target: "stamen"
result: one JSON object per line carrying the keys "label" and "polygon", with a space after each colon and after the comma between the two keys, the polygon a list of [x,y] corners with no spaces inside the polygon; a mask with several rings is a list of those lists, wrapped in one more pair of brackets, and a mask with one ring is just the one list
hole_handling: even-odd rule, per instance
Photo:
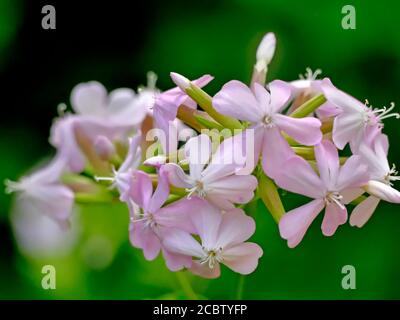
{"label": "stamen", "polygon": [[393,186],[392,180],[393,181],[400,181],[400,176],[398,176],[398,170],[397,172],[396,167],[394,163],[392,166],[392,167],[388,173],[385,177],[386,182],[391,186]]}
{"label": "stamen", "polygon": [[213,269],[216,264],[222,262],[223,259],[222,254],[222,249],[221,247],[217,249],[205,249],[203,246],[203,249],[206,254],[206,256],[200,260],[201,265],[202,264],[206,264],[207,263],[210,269]]}
{"label": "stamen", "polygon": [[303,74],[299,74],[299,78],[302,80],[316,80],[319,75],[322,74],[322,70],[321,69],[317,69],[313,72],[312,73],[312,69],[309,67],[306,68],[306,72],[303,76]]}
{"label": "stamen", "polygon": [[6,187],[5,192],[8,194],[19,191],[23,190],[23,188],[21,182],[17,182],[6,179],[4,182],[4,183]]}
{"label": "stamen", "polygon": [[341,209],[345,209],[345,207],[343,203],[342,202],[343,197],[339,192],[333,191],[335,192],[328,192],[325,198],[325,202],[327,205],[333,203],[337,204]]}
{"label": "stamen", "polygon": [[196,181],[195,185],[191,188],[186,188],[185,191],[188,192],[187,199],[189,199],[190,200],[193,194],[197,194],[200,197],[204,198],[207,194],[205,190],[204,191],[204,186],[203,182],[199,181]]}

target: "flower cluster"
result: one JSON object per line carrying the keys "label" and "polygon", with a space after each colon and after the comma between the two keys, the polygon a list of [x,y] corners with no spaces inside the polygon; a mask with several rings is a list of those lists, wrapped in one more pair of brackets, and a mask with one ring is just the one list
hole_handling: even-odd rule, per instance
{"label": "flower cluster", "polygon": [[[145,259],[152,260],[162,253],[169,270],[174,271],[186,268],[195,274],[208,278],[219,277],[221,263],[239,274],[248,274],[254,271],[263,252],[259,245],[248,241],[257,229],[254,219],[245,212],[248,203],[261,199],[278,224],[281,236],[292,249],[301,242],[307,230],[319,213],[325,209],[321,232],[326,236],[332,236],[339,226],[348,221],[347,204],[356,205],[348,220],[352,226],[362,227],[369,219],[381,200],[393,203],[400,203],[400,194],[393,186],[393,182],[400,179],[387,159],[389,145],[388,138],[383,132],[383,120],[400,115],[392,112],[394,105],[377,109],[361,102],[335,87],[328,78],[317,79],[320,71],[313,73],[308,69],[305,77],[291,82],[275,80],[265,84],[268,67],[274,54],[276,42],[274,34],[268,33],[259,45],[250,86],[236,80],[228,81],[212,98],[202,88],[214,79],[209,74],[192,81],[177,73],[170,73],[176,87],[163,92],[156,88],[155,74],[149,73],[148,85],[137,90],[122,88],[108,93],[101,83],[93,82],[78,84],[71,92],[72,113],[62,113],[52,126],[50,141],[57,151],[53,160],[43,168],[17,182],[6,181],[6,192],[18,192],[17,202],[27,211],[34,211],[52,218],[63,228],[67,228],[74,201],[118,200],[128,205],[130,221],[129,236],[132,246],[142,249]],[[285,212],[278,188],[311,198],[307,204]]]}

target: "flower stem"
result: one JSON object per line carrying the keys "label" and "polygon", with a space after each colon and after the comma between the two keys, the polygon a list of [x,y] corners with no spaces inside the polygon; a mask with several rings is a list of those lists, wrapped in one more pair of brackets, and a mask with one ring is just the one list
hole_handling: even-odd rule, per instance
{"label": "flower stem", "polygon": [[212,105],[212,97],[207,94],[207,93],[197,86],[191,83],[189,88],[186,89],[186,93],[202,107],[205,112],[206,112],[215,120],[220,124],[225,127],[232,130],[235,129],[242,129],[241,123],[237,120],[223,115],[216,111]]}
{"label": "flower stem", "polygon": [[301,105],[290,114],[291,117],[298,118],[302,118],[307,116],[313,112],[324,103],[326,102],[326,97],[322,94],[320,94],[307,101]]}
{"label": "flower stem", "polygon": [[259,177],[259,194],[265,205],[270,212],[275,221],[278,223],[281,218],[285,213],[285,211],[276,186],[274,182],[264,174],[262,172]]}
{"label": "flower stem", "polygon": [[188,299],[193,300],[198,300],[197,294],[196,294],[191,285],[189,280],[187,278],[185,271],[177,271],[179,272],[175,272],[176,276],[181,287]]}
{"label": "flower stem", "polygon": [[238,283],[236,293],[236,300],[240,300],[243,299],[243,293],[244,289],[245,277],[244,275],[240,275],[238,281]]}

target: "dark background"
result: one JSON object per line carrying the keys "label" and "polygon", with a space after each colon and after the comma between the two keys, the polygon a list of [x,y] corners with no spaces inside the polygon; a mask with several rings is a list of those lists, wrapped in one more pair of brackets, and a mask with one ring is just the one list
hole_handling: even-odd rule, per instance
{"label": "dark background", "polygon": [[[399,103],[400,75],[400,37],[398,26],[399,5],[392,1],[367,2],[352,0],[357,16],[357,30],[343,30],[341,26],[341,8],[348,3],[343,1],[258,1],[254,0],[210,1],[136,1],[132,2],[46,1],[24,1],[0,0],[0,82],[1,98],[0,135],[0,179],[17,179],[38,162],[53,152],[48,143],[49,129],[60,102],[68,103],[71,90],[77,83],[92,80],[100,81],[110,90],[120,87],[135,87],[146,83],[146,71],[151,70],[159,74],[158,87],[166,90],[173,85],[168,77],[169,71],[177,71],[192,79],[208,72],[217,78],[206,88],[212,95],[229,79],[249,81],[257,45],[265,32],[272,31],[276,33],[278,43],[276,53],[269,70],[269,79],[293,80],[308,67],[319,68],[338,86],[363,101],[366,97],[375,106],[388,105],[392,101]],[[288,249],[263,204],[252,210],[258,224],[255,239],[264,249],[264,256],[257,271],[246,279],[243,298],[400,298],[400,252],[398,248],[400,217],[397,205],[381,204],[372,220],[361,230],[344,225],[332,239],[320,235],[320,220],[316,221],[301,246],[293,250]],[[138,250],[131,248],[127,240],[127,221],[124,208],[79,207],[81,231],[73,251],[62,257],[38,257],[25,253],[15,241],[9,221],[11,197],[0,192],[0,298],[180,298],[184,296],[174,275],[166,271],[162,261],[146,262]],[[207,298],[234,298],[239,277],[224,268],[221,279],[208,281],[191,278],[196,292]],[[94,235],[111,242],[111,260],[101,268],[94,268],[82,257],[88,242]],[[58,274],[58,289],[50,293],[40,288],[40,267],[47,263],[56,265]],[[398,120],[389,119],[384,126],[391,140],[390,161],[399,163],[400,156]],[[345,291],[340,287],[342,265],[352,264],[357,268],[358,286],[356,291]],[[50,3],[56,7],[56,30],[43,30],[41,7]],[[284,199],[286,208],[291,209],[305,200],[288,195]]]}

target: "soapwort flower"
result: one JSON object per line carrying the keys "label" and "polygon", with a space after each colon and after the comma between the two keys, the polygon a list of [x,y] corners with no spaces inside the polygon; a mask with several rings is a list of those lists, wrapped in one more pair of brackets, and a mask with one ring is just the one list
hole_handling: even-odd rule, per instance
{"label": "soapwort flower", "polygon": [[244,84],[238,81],[234,80],[224,85],[220,91],[213,97],[213,104],[216,110],[225,115],[251,123],[249,128],[254,130],[255,142],[254,140],[255,160],[262,154],[262,165],[266,174],[273,178],[276,174],[282,162],[292,156],[293,152],[284,137],[282,136],[281,131],[286,133],[300,143],[309,146],[317,144],[322,140],[322,134],[320,130],[321,122],[317,119],[312,117],[298,118],[290,117],[282,114],[283,109],[287,106],[292,94],[290,86],[284,82],[279,80],[275,80],[268,85],[269,90],[255,82],[252,90]]}
{"label": "soapwort flower", "polygon": [[253,272],[256,268],[258,264],[258,259],[262,256],[263,252],[260,246],[254,243],[245,241],[249,239],[255,231],[255,224],[254,220],[239,209],[223,214],[216,208],[202,200],[203,204],[193,209],[190,218],[195,228],[195,232],[199,235],[201,242],[199,242],[188,232],[181,230],[177,230],[168,234],[163,240],[164,246],[174,253],[193,257],[193,263],[190,269],[193,273],[206,278],[217,278],[220,274],[220,265],[221,263],[236,272],[243,274],[248,274]]}
{"label": "soapwort flower", "polygon": [[185,152],[189,167],[189,174],[186,174],[182,168],[178,165],[170,162],[162,167],[168,175],[169,180],[171,184],[177,187],[186,189],[188,198],[195,195],[199,197],[204,198],[221,208],[228,209],[233,208],[235,203],[245,204],[251,200],[254,195],[254,191],[257,186],[257,179],[251,175],[241,175],[237,174],[244,165],[244,161],[235,161],[235,156],[233,152],[241,150],[241,146],[234,143],[234,139],[228,139],[223,142],[213,154],[212,149],[212,144],[210,138],[203,133],[198,136],[190,139],[185,146]]}
{"label": "soapwort flower", "polygon": [[394,103],[388,108],[384,107],[380,109],[373,109],[372,106],[368,106],[368,101],[364,104],[346,93],[334,87],[329,79],[324,79],[321,84],[321,88],[328,101],[337,106],[341,111],[334,119],[332,136],[335,144],[341,151],[349,142],[352,152],[357,153],[360,145],[364,142],[371,143],[382,130],[383,126],[383,120],[392,117],[400,118],[400,114],[391,112],[394,108]]}
{"label": "soapwort flower", "polygon": [[45,215],[57,222],[62,228],[66,228],[69,224],[68,220],[71,214],[74,202],[74,193],[60,181],[62,174],[65,170],[66,165],[62,157],[56,156],[49,164],[28,176],[22,178],[17,182],[6,180],[6,193],[16,192],[18,194],[16,203],[17,211],[21,211],[32,212]]}
{"label": "soapwort flower", "polygon": [[281,219],[279,223],[279,228],[281,236],[288,241],[288,246],[292,248],[298,245],[301,241],[310,225],[320,212],[325,208],[325,215],[322,224],[322,233],[326,236],[332,236],[340,225],[344,224],[347,220],[347,210],[345,205],[352,201],[360,195],[359,187],[365,185],[368,181],[367,166],[363,164],[359,156],[352,156],[347,160],[343,166],[340,166],[338,154],[337,150],[333,143],[327,140],[323,140],[320,144],[315,147],[315,154],[319,176],[314,170],[308,162],[302,158],[298,156],[293,157],[285,162],[280,173],[276,177],[275,181],[281,187],[289,191],[307,196],[314,199],[314,200],[300,207],[287,212]]}
{"label": "soapwort flower", "polygon": [[393,188],[393,182],[399,180],[395,166],[390,167],[388,161],[387,157],[389,145],[387,135],[381,134],[376,138],[372,148],[366,144],[362,144],[359,149],[359,154],[364,162],[368,165],[371,180],[363,187],[370,195],[355,207],[350,217],[350,224],[353,226],[362,227],[370,218],[376,209],[380,201],[382,200],[393,203],[400,203],[400,192]]}
{"label": "soapwort flower", "polygon": [[187,215],[196,207],[197,199],[185,199],[166,206],[162,207],[169,195],[169,186],[167,176],[161,169],[158,176],[158,184],[154,192],[151,178],[144,172],[137,170],[133,172],[130,188],[129,196],[132,201],[132,209],[130,213],[131,219],[129,230],[131,244],[135,247],[142,249],[144,255],[147,260],[153,260],[162,252],[169,269],[174,271],[191,266],[191,258],[171,252],[162,245],[162,239],[167,234],[177,232],[178,228],[190,232],[194,232],[193,227]]}

